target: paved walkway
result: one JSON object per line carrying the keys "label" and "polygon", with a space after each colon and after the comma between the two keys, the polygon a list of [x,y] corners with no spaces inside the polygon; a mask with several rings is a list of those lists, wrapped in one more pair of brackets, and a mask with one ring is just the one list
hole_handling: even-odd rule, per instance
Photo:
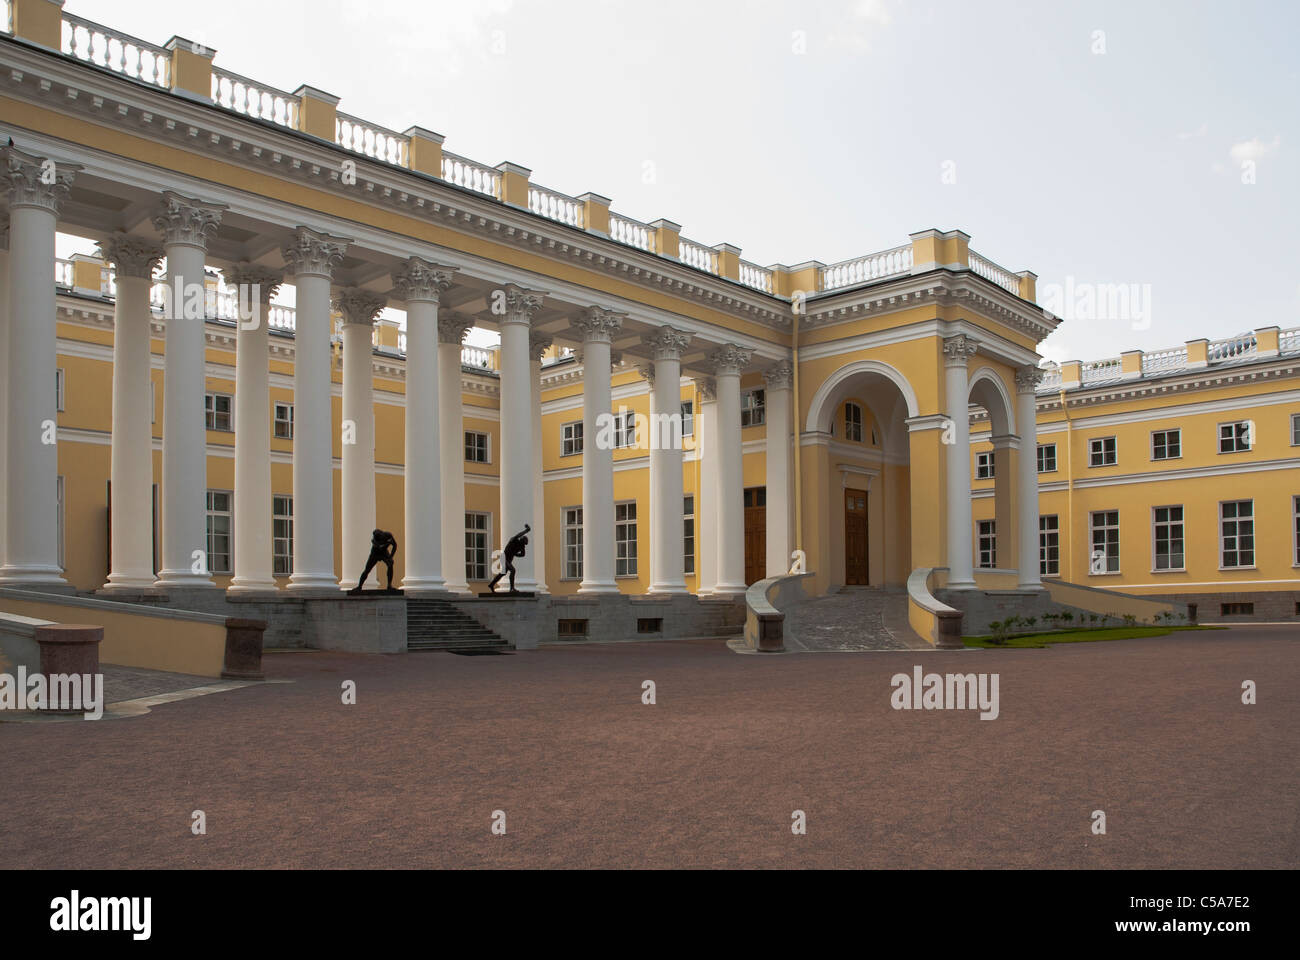
{"label": "paved walkway", "polygon": [[[272,654],[264,660],[268,677],[289,679],[156,706],[147,715],[108,723],[0,724],[0,751],[7,775],[0,796],[0,868],[521,867],[810,867],[1295,868],[1300,865],[1300,628],[1247,627],[1033,650],[909,651],[860,656],[734,656],[721,640],[556,647],[501,656]],[[997,673],[1000,716],[984,722],[972,711],[893,710],[891,677],[918,665],[932,672]],[[793,810],[807,813],[808,835],[791,835]],[[1242,681],[1258,683],[1258,704],[1241,704]],[[1106,811],[1107,835],[1092,835],[1092,811]],[[189,832],[194,810],[206,812],[207,835]],[[495,810],[506,811],[507,835],[490,833]],[[642,705],[642,683],[656,682],[656,705]],[[356,682],[356,705],[342,704],[342,684]]]}
{"label": "paved walkway", "polygon": [[794,652],[858,652],[884,650],[932,649],[931,645],[916,636],[907,624],[907,597],[905,593],[893,593],[874,588],[846,587],[839,593],[813,599],[793,607],[786,613],[785,640],[787,648]]}

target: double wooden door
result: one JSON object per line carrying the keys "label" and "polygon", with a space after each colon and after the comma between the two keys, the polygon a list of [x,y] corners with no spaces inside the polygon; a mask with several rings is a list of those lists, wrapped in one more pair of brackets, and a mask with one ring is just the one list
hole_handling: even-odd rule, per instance
{"label": "double wooden door", "polygon": [[863,490],[845,489],[845,584],[850,585],[867,585],[869,581],[868,558],[868,533],[867,492]]}

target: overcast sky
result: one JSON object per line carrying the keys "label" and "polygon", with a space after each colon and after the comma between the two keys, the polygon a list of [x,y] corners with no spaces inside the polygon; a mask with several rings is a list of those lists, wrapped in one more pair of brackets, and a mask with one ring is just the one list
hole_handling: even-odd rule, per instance
{"label": "overcast sky", "polygon": [[[1300,55],[1300,2],[913,0],[554,0],[466,0],[279,3],[226,0],[220,5],[149,0],[67,0],[65,10],[159,44],[175,34],[216,49],[216,64],[290,92],[305,82],[341,97],[340,110],[400,131],[414,123],[446,135],[445,149],[485,163],[511,161],[533,169],[533,182],[573,195],[591,191],[613,198],[613,209],[636,219],[679,221],[685,236],[708,245],[728,241],[759,265],[839,260],[906,243],[908,233],[930,227],[965,230],[974,249],[1008,269],[1036,271],[1043,304],[1056,292],[1064,324],[1039,350],[1047,357],[1087,359],[1231,334],[1266,325],[1300,326]],[[1133,286],[1129,308],[1089,314],[1087,291],[1100,284]]]}

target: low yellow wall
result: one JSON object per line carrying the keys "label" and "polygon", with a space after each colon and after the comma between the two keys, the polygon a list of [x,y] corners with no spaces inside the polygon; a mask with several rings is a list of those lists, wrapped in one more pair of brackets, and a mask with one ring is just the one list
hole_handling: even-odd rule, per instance
{"label": "low yellow wall", "polygon": [[121,604],[122,610],[110,610],[100,606],[85,606],[49,599],[19,599],[6,596],[0,599],[0,608],[6,612],[61,623],[98,625],[104,627],[104,638],[100,648],[100,661],[104,663],[218,678],[224,665],[226,634],[225,622],[209,622],[165,616],[147,609]]}
{"label": "low yellow wall", "polygon": [[1130,613],[1139,620],[1150,620],[1157,614],[1174,611],[1174,606],[1169,603],[1105,591],[1089,590],[1074,584],[1047,579],[1043,581],[1054,602],[1102,614],[1114,614],[1121,617]]}

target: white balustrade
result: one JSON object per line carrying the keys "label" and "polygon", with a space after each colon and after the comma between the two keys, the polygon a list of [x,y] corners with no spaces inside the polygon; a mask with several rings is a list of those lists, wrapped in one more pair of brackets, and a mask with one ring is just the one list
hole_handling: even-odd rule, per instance
{"label": "white balustrade", "polygon": [[234,73],[214,67],[212,73],[211,97],[218,105],[246,116],[271,122],[297,130],[298,120],[299,100],[291,94],[263,85]]}
{"label": "white balustrade", "polygon": [[1086,362],[1081,365],[1081,383],[1089,383],[1121,378],[1122,372],[1122,362],[1120,358],[1107,358],[1105,359]]}
{"label": "white balustrade", "polygon": [[407,166],[409,139],[393,131],[366,122],[346,114],[338,113],[336,117],[336,143],[348,149],[375,159],[401,166]]}
{"label": "white balustrade", "polygon": [[73,264],[71,260],[61,259],[55,259],[55,285],[70,288],[73,286]]}
{"label": "white balustrade", "polygon": [[1279,352],[1284,353],[1295,352],[1300,351],[1300,328],[1290,328],[1279,332]]}
{"label": "white balustrade", "polygon": [[648,252],[654,252],[654,241],[655,233],[648,225],[611,213],[610,218],[609,235],[614,241]]}
{"label": "white balustrade", "polygon": [[910,244],[832,264],[822,268],[820,290],[827,291],[894,276],[909,274],[912,266],[912,248]]}
{"label": "white balustrade", "polygon": [[442,177],[446,182],[500,199],[500,172],[492,168],[444,151],[442,158]]}
{"label": "white balustrade", "polygon": [[1051,389],[1059,389],[1062,377],[1059,367],[1043,370],[1043,375],[1036,390],[1041,391]]}
{"label": "white balustrade", "polygon": [[1020,280],[1016,275],[984,257],[972,251],[968,251],[970,270],[980,276],[1019,296]]}
{"label": "white balustrade", "polygon": [[461,361],[463,366],[492,370],[496,369],[496,353],[495,349],[464,345],[461,354]]}
{"label": "white balustrade", "polygon": [[1183,347],[1166,349],[1156,351],[1144,352],[1142,359],[1142,375],[1162,373],[1187,368],[1187,348]]}
{"label": "white balustrade", "polygon": [[529,186],[529,207],[533,212],[549,219],[580,228],[584,226],[584,204],[573,198],[540,187]]}
{"label": "white balustrade", "polygon": [[682,263],[715,275],[718,271],[716,251],[685,239],[681,239],[679,245],[679,258]]}
{"label": "white balustrade", "polygon": [[772,293],[772,271],[741,259],[739,266],[739,280],[741,284],[766,293]]}
{"label": "white balustrade", "polygon": [[1207,349],[1207,360],[1211,363],[1231,360],[1254,355],[1257,350],[1257,343],[1254,333],[1245,333],[1236,336],[1211,342]]}
{"label": "white balustrade", "polygon": [[171,54],[165,49],[65,12],[62,19],[62,34],[61,49],[63,53],[142,82],[169,89]]}
{"label": "white balustrade", "polygon": [[12,24],[11,20],[12,10],[12,4],[7,0],[0,0],[0,32],[8,33],[12,33]]}

